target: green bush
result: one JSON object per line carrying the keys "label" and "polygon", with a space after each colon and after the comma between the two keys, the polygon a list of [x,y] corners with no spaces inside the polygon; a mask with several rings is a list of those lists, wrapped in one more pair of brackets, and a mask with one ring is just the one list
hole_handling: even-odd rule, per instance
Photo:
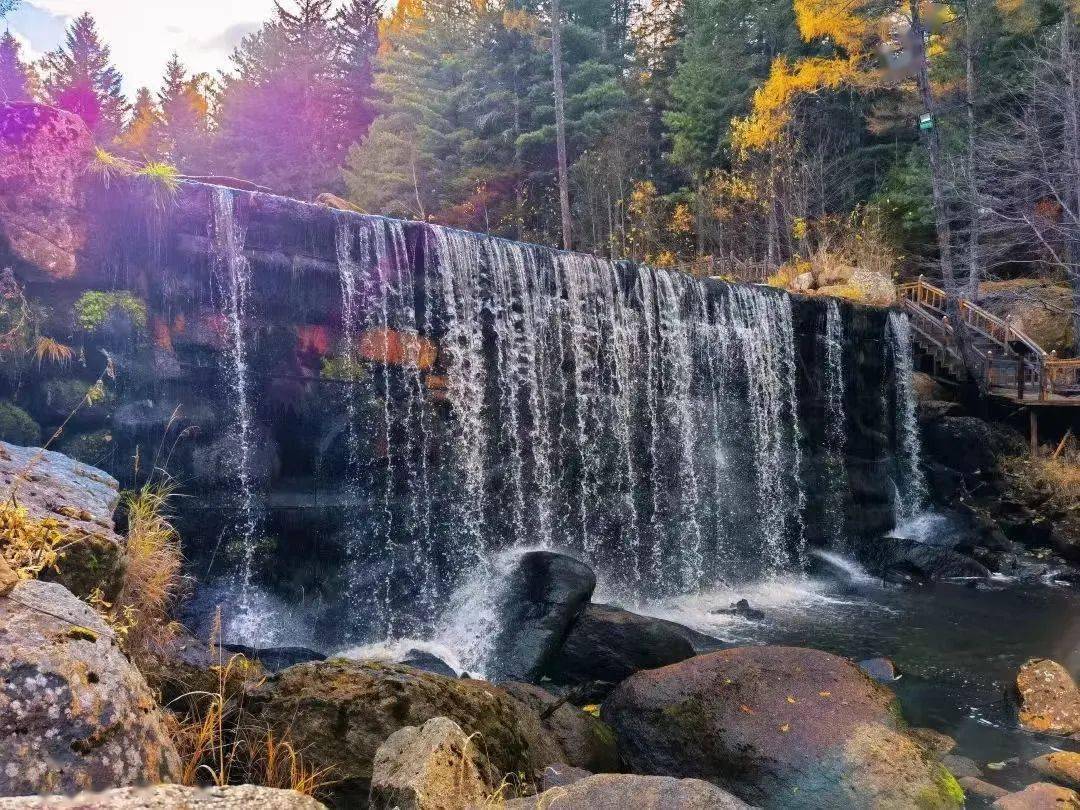
{"label": "green bush", "polygon": [[123,312],[139,330],[145,329],[147,325],[147,312],[145,304],[137,297],[126,291],[105,292],[101,291],[88,291],[79,298],[74,307],[74,312],[77,325],[84,330],[92,332],[100,328],[113,311]]}
{"label": "green bush", "polygon": [[21,446],[39,446],[41,442],[41,428],[27,412],[10,402],[6,401],[0,401],[0,439]]}

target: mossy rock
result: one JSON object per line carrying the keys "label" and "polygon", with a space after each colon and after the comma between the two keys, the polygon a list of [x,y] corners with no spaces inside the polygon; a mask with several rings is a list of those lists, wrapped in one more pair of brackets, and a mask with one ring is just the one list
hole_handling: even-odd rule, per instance
{"label": "mossy rock", "polygon": [[31,408],[36,418],[44,425],[59,425],[70,417],[69,427],[102,427],[108,418],[111,396],[107,391],[105,397],[92,403],[86,401],[88,393],[94,384],[78,378],[56,378],[45,381],[37,388],[32,397]]}
{"label": "mossy rock", "polygon": [[113,434],[107,428],[86,433],[63,435],[56,449],[68,456],[84,463],[99,466],[103,465],[114,447]]}
{"label": "mossy rock", "polygon": [[294,666],[273,675],[248,695],[247,709],[254,722],[267,724],[290,734],[292,742],[314,768],[333,767],[336,781],[331,789],[338,807],[365,806],[376,751],[386,738],[404,726],[422,726],[427,720],[440,716],[452,719],[482,748],[500,774],[522,775],[527,783],[537,779],[544,767],[561,761],[576,766],[574,746],[561,744],[559,729],[547,729],[532,706],[488,682],[445,677],[400,665],[333,659]]}
{"label": "mossy rock", "polygon": [[42,431],[37,422],[23,409],[8,401],[0,401],[0,440],[23,446],[39,446],[41,442]]}

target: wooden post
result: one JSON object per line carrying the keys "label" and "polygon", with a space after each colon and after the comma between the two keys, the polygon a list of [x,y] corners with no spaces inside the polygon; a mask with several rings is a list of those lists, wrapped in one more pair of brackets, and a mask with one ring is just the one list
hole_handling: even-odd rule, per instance
{"label": "wooden post", "polygon": [[1025,393],[1025,384],[1024,373],[1023,356],[1017,352],[1016,359],[1016,374],[1017,396],[1018,400],[1023,400]]}
{"label": "wooden post", "polygon": [[1032,458],[1037,458],[1038,454],[1038,423],[1037,408],[1033,407],[1029,407],[1030,443],[1030,450]]}

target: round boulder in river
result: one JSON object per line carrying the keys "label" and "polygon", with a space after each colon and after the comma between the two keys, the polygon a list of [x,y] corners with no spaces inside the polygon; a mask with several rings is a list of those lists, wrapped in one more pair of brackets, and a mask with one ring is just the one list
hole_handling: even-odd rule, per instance
{"label": "round boulder in river", "polygon": [[869,808],[892,807],[952,808],[961,806],[964,796],[955,780],[928,750],[904,733],[895,697],[888,689],[874,682],[848,660],[818,650],[775,646],[734,648],[700,656],[663,668],[640,672],[623,682],[603,704],[601,717],[614,729],[624,762],[632,772],[705,779],[756,805],[779,808]]}

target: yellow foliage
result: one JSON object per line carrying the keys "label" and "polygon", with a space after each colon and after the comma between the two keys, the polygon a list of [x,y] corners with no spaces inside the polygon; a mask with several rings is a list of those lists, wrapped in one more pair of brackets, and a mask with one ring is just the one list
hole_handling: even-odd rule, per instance
{"label": "yellow foliage", "polygon": [[849,53],[861,53],[874,32],[874,24],[861,14],[865,12],[861,3],[841,2],[834,0],[794,0],[793,5],[797,24],[802,38],[807,42],[821,38],[828,38]]}
{"label": "yellow foliage", "polygon": [[638,219],[642,219],[649,214],[658,194],[656,186],[652,181],[636,181],[630,194],[629,209],[631,215]]}
{"label": "yellow foliage", "polygon": [[673,267],[677,262],[677,256],[671,250],[664,250],[649,259],[649,263],[657,267]]}
{"label": "yellow foliage", "polygon": [[802,217],[794,217],[792,225],[792,236],[796,239],[804,239],[808,234],[808,224],[806,219]]}
{"label": "yellow foliage", "polygon": [[21,579],[33,579],[49,568],[56,572],[61,550],[67,539],[59,522],[52,518],[36,519],[31,517],[26,509],[17,505],[12,498],[0,506],[0,555]]}
{"label": "yellow foliage", "polygon": [[732,140],[735,146],[744,151],[762,151],[777,140],[791,119],[792,105],[798,96],[828,89],[836,89],[845,84],[860,83],[863,73],[859,59],[854,56],[846,58],[809,58],[793,63],[782,57],[773,61],[769,77],[764,84],[755,91],[751,113],[744,118],[735,119],[732,123]]}
{"label": "yellow foliage", "polygon": [[693,232],[694,226],[694,218],[688,205],[684,203],[679,203],[675,206],[670,223],[669,228],[672,233],[679,234],[688,234]]}

